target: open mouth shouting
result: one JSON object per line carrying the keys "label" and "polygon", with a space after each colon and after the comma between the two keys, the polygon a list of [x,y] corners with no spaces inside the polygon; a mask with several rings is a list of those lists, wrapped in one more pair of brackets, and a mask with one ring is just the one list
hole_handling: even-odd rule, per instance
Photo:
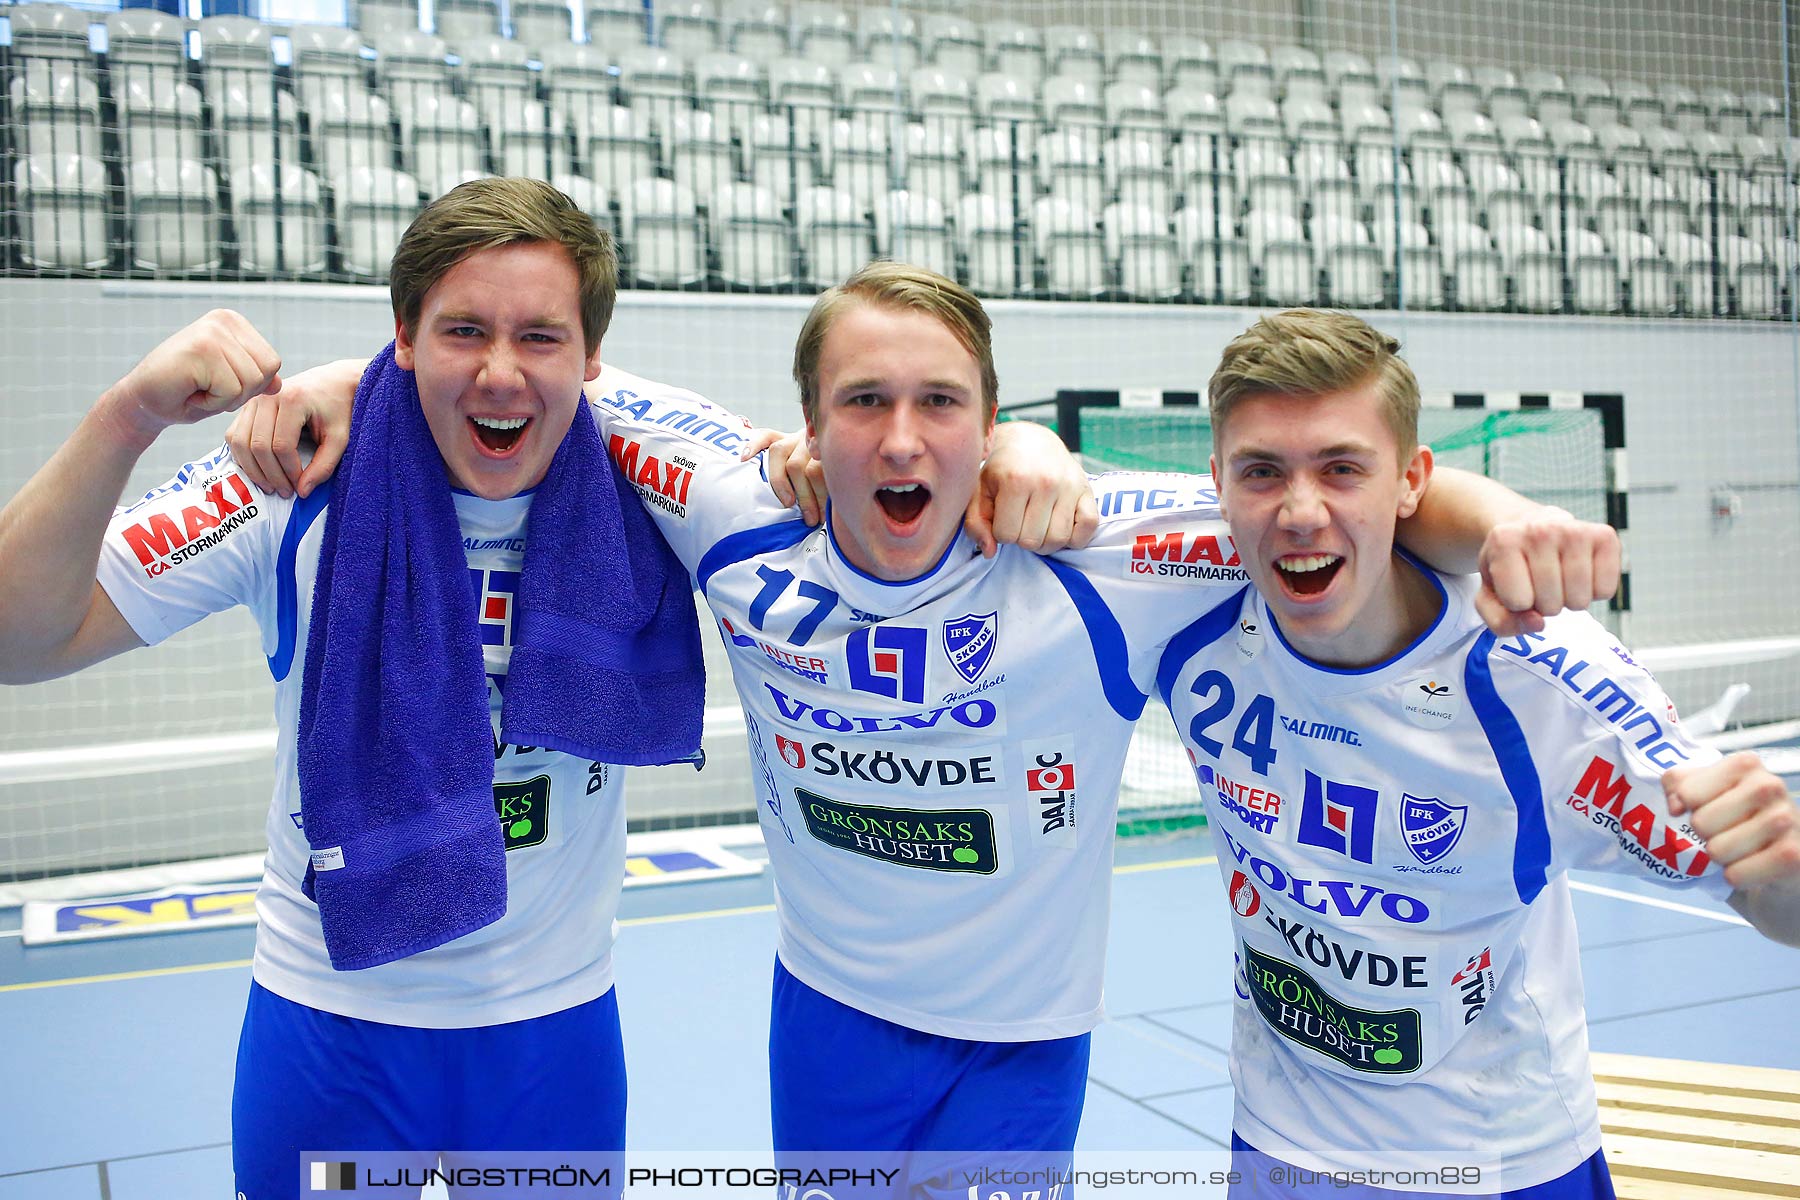
{"label": "open mouth shouting", "polygon": [[904,529],[915,524],[928,505],[931,498],[930,489],[922,483],[910,482],[884,485],[876,490],[875,498],[884,513],[893,524]]}
{"label": "open mouth shouting", "polygon": [[468,418],[472,427],[475,439],[484,452],[497,457],[503,457],[515,448],[530,422],[529,417],[500,417],[472,416]]}
{"label": "open mouth shouting", "polygon": [[1276,559],[1277,576],[1285,592],[1296,598],[1306,598],[1320,595],[1328,588],[1345,561],[1342,556],[1329,554],[1293,554]]}

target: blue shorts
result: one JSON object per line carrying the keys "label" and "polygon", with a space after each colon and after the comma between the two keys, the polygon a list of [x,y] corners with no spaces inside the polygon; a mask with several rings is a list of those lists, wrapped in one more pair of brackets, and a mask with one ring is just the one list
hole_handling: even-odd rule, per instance
{"label": "blue shorts", "polygon": [[1340,1186],[1324,1176],[1309,1184],[1291,1180],[1280,1184],[1270,1181],[1271,1167],[1293,1172],[1292,1167],[1257,1150],[1232,1133],[1232,1168],[1243,1175],[1243,1182],[1230,1186],[1228,1200],[1353,1200],[1616,1200],[1603,1152],[1598,1151],[1565,1175],[1531,1187],[1484,1194],[1403,1191],[1362,1185]]}
{"label": "blue shorts", "polygon": [[252,982],[238,1053],[233,1099],[233,1159],[237,1190],[245,1200],[285,1200],[300,1197],[302,1151],[417,1151],[419,1168],[430,1167],[442,1152],[446,1165],[479,1166],[482,1151],[623,1151],[625,1135],[626,1082],[616,995],[613,991],[580,1006],[534,1019],[476,1028],[430,1029],[381,1024],[325,1012],[292,1002]]}
{"label": "blue shorts", "polygon": [[[934,1192],[922,1180],[971,1163],[993,1163],[998,1152],[1011,1169],[1067,1168],[1084,1103],[1091,1035],[1027,1042],[981,1042],[944,1037],[901,1026],[838,1002],[799,981],[777,960],[774,972],[770,1040],[770,1077],[773,1142],[780,1165],[800,1165],[811,1152],[842,1153],[909,1172],[913,1194]],[[945,1194],[969,1195],[965,1184],[944,1189]],[[882,1194],[878,1190],[855,1190],[857,1196]]]}

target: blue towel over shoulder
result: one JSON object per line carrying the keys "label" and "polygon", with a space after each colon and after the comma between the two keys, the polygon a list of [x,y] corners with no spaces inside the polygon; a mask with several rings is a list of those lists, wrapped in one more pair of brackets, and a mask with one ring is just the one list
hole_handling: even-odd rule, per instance
{"label": "blue towel over shoulder", "polygon": [[[447,473],[420,408],[415,377],[394,363],[392,344],[367,369],[357,392],[350,438],[328,508],[305,659],[297,749],[303,826],[313,852],[306,885],[318,904],[331,963],[338,970],[362,970],[430,949],[492,923],[506,913],[505,850],[493,799],[493,739],[474,597]],[[704,690],[698,627],[688,577],[605,452],[584,402],[532,500],[502,720],[505,739],[618,764],[652,764],[686,759],[699,747]]]}

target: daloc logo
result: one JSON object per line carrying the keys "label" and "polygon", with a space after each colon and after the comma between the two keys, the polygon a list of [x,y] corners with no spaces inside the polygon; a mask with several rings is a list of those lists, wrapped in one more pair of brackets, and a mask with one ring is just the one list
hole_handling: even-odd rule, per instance
{"label": "daloc logo", "polygon": [[953,667],[970,685],[977,682],[991,661],[997,641],[997,611],[982,615],[969,614],[946,623],[943,628],[943,643],[945,652]]}

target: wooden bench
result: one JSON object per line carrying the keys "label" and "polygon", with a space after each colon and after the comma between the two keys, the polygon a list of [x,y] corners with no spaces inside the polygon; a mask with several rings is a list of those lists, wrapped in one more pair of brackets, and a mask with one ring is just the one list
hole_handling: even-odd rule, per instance
{"label": "wooden bench", "polygon": [[1606,1156],[1620,1200],[1723,1200],[1727,1198],[1800,1197],[1800,1071],[1598,1053],[1592,1055]]}

